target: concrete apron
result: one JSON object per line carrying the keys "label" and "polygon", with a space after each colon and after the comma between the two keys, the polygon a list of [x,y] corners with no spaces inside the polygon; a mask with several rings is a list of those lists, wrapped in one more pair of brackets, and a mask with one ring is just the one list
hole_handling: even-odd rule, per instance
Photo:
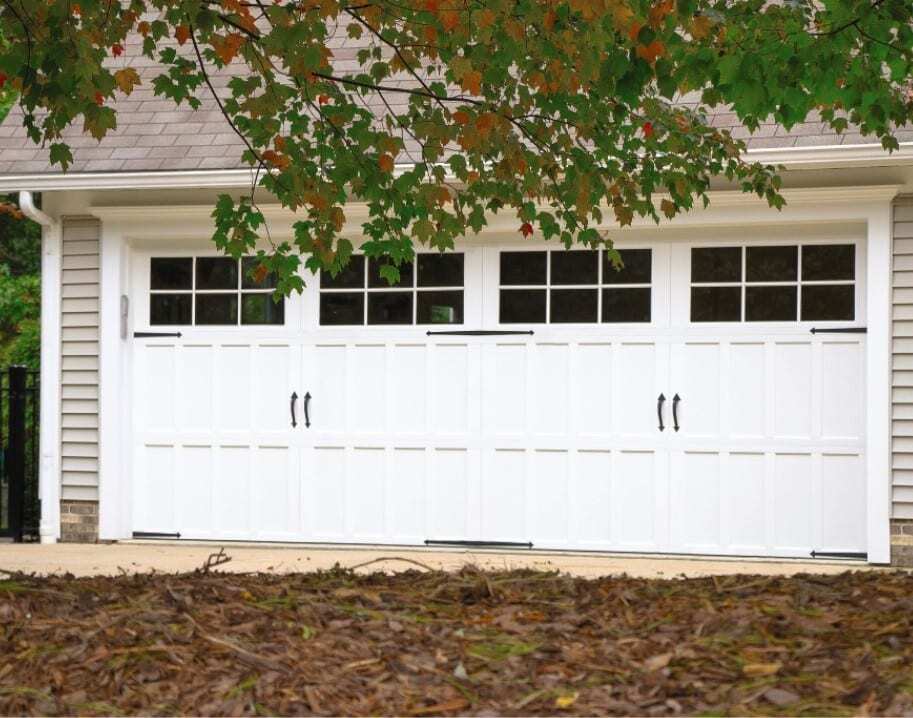
{"label": "concrete apron", "polygon": [[146,572],[175,573],[191,571],[203,565],[207,557],[223,548],[232,560],[212,570],[231,572],[295,573],[329,569],[337,565],[362,572],[440,569],[454,571],[471,564],[483,569],[496,570],[523,568],[561,572],[588,578],[625,575],[643,578],[670,578],[741,574],[790,575],[801,573],[835,574],[849,570],[884,570],[856,561],[828,561],[628,555],[539,551],[451,550],[367,546],[355,547],[203,542],[129,541],[109,544],[0,544],[0,573],[16,571],[43,575],[69,573],[76,576],[115,575]]}

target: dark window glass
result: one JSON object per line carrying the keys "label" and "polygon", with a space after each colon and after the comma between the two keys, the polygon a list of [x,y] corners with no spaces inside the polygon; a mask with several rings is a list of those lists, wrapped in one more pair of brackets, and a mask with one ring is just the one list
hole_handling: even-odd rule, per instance
{"label": "dark window glass", "polygon": [[154,290],[192,290],[192,272],[193,262],[192,258],[151,258],[151,267],[150,287]]}
{"label": "dark window glass", "polygon": [[627,288],[623,289],[603,289],[602,321],[608,323],[635,322],[648,324],[651,320],[651,288]]}
{"label": "dark window glass", "polygon": [[741,257],[742,249],[738,247],[721,247],[719,248],[695,248],[691,250],[691,281],[695,283],[706,282],[712,283],[719,282],[740,282],[742,277]]}
{"label": "dark window glass", "polygon": [[418,291],[417,318],[417,324],[463,324],[463,290],[436,291]]}
{"label": "dark window glass", "polygon": [[620,269],[615,269],[610,259],[608,252],[603,252],[603,284],[650,284],[652,275],[652,254],[650,249],[629,249],[619,251],[624,266]]}
{"label": "dark window glass", "polygon": [[404,262],[399,265],[400,278],[398,282],[392,285],[380,274],[380,270],[383,265],[389,263],[388,261],[369,258],[368,281],[368,286],[374,288],[405,287],[413,287],[413,264],[410,262]]}
{"label": "dark window glass", "polygon": [[741,321],[741,287],[691,287],[691,322],[702,322]]}
{"label": "dark window glass", "polygon": [[598,321],[598,289],[552,289],[551,293],[550,310],[550,322],[555,323],[594,323]]}
{"label": "dark window glass", "polygon": [[499,322],[504,323],[544,323],[546,318],[546,290],[500,290]]}
{"label": "dark window glass", "polygon": [[204,257],[196,259],[196,290],[222,290],[238,288],[238,261],[225,257]]}
{"label": "dark window glass", "polygon": [[364,321],[364,293],[356,292],[342,292],[338,293],[320,293],[320,325],[362,325]]}
{"label": "dark window glass", "polygon": [[150,299],[150,325],[191,325],[191,308],[192,296],[188,294],[151,294]]}
{"label": "dark window glass", "polygon": [[855,279],[855,245],[807,245],[802,247],[802,280],[807,281],[850,280]]}
{"label": "dark window glass", "polygon": [[590,250],[572,251],[567,250],[563,251],[552,251],[551,256],[551,274],[550,281],[551,285],[569,285],[596,284],[598,280],[598,251]]}
{"label": "dark window glass", "polygon": [[803,321],[850,321],[855,319],[855,287],[851,285],[802,285],[802,306],[801,317]]}
{"label": "dark window glass", "polygon": [[364,288],[365,284],[364,265],[364,255],[354,255],[350,257],[348,264],[334,278],[329,272],[321,271],[320,287],[324,288],[339,289],[357,289]]}
{"label": "dark window glass", "polygon": [[368,324],[375,325],[400,324],[412,324],[413,320],[412,312],[413,296],[412,292],[375,292],[368,295]]}
{"label": "dark window glass", "polygon": [[242,288],[247,289],[271,289],[276,287],[278,279],[274,272],[267,272],[263,277],[261,281],[257,281],[252,274],[259,276],[258,269],[262,263],[255,257],[246,257],[242,259]]}
{"label": "dark window glass", "polygon": [[543,251],[533,252],[500,252],[500,284],[505,285],[544,285],[546,281],[546,269],[547,253]]}
{"label": "dark window glass", "polygon": [[282,325],[284,321],[284,299],[280,299],[278,302],[274,301],[273,295],[268,293],[259,293],[255,294],[243,293],[241,300],[241,323],[247,325]]}
{"label": "dark window glass", "polygon": [[196,294],[195,299],[195,325],[236,325],[238,321],[238,294]]}
{"label": "dark window glass", "polygon": [[746,321],[795,321],[797,310],[797,286],[748,286],[746,290]]}
{"label": "dark window glass", "polygon": [[418,287],[438,286],[443,287],[462,287],[464,282],[464,255],[460,253],[453,253],[441,254],[428,253],[418,255]]}
{"label": "dark window glass", "polygon": [[796,281],[798,276],[798,246],[757,246],[746,248],[746,282],[779,282]]}

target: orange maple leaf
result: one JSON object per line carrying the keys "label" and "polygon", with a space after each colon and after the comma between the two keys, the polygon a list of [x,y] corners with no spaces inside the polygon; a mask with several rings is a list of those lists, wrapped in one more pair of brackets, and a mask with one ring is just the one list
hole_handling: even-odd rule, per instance
{"label": "orange maple leaf", "polygon": [[388,173],[392,173],[394,168],[394,160],[392,156],[385,153],[379,156],[378,162],[380,169],[384,172]]}
{"label": "orange maple leaf", "polygon": [[181,25],[175,28],[175,38],[180,45],[184,45],[190,36],[189,26]]}
{"label": "orange maple leaf", "polygon": [[481,94],[481,84],[482,76],[480,72],[475,70],[470,70],[464,74],[460,82],[462,89],[475,95]]}

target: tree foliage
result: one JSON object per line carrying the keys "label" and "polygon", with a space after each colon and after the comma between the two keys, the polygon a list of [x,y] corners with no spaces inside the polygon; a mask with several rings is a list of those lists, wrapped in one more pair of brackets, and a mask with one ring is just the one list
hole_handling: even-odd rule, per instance
{"label": "tree foliage", "polygon": [[5,207],[7,211],[0,211],[0,367],[10,364],[23,364],[33,368],[38,368],[40,356],[40,229],[36,224],[22,217],[10,201],[0,204],[0,209]]}
{"label": "tree foliage", "polygon": [[[346,229],[347,202],[365,203],[364,251],[388,259],[386,277],[395,280],[398,264],[411,258],[417,244],[447,250],[457,238],[481,231],[491,213],[512,212],[520,233],[591,246],[607,240],[597,227],[629,224],[638,216],[660,221],[707,202],[711,178],[720,177],[778,207],[783,204],[776,168],[745,160],[742,143],[707,120],[708,109],[728,105],[749,130],[770,117],[787,129],[814,113],[837,132],[852,126],[891,149],[898,146],[892,132],[913,114],[910,92],[913,4],[905,0],[484,0],[79,0],[0,1],[0,32],[8,41],[0,51],[0,81],[18,90],[29,137],[49,146],[51,159],[65,168],[73,159],[61,132],[74,121],[98,139],[117,126],[116,96],[131,93],[142,80],[124,49],[131,34],[141,35],[143,54],[163,64],[152,84],[157,95],[197,107],[204,92],[216,93],[211,73],[228,69],[232,77],[218,104],[245,144],[244,160],[260,171],[259,185],[297,213],[293,242],[276,244],[263,263],[280,274],[284,291],[295,287],[299,253],[310,268],[340,269],[354,248]],[[267,230],[253,192],[239,201],[222,195],[214,211],[216,243],[234,255],[248,252]],[[339,51],[343,41],[358,48],[353,59]]]}

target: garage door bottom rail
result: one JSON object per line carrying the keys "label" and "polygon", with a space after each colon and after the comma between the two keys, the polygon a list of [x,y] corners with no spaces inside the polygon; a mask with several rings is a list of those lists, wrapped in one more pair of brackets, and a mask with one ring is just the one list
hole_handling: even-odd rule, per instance
{"label": "garage door bottom rail", "polygon": [[812,550],[809,555],[813,558],[836,559],[856,559],[866,561],[869,555],[865,552],[821,552]]}

